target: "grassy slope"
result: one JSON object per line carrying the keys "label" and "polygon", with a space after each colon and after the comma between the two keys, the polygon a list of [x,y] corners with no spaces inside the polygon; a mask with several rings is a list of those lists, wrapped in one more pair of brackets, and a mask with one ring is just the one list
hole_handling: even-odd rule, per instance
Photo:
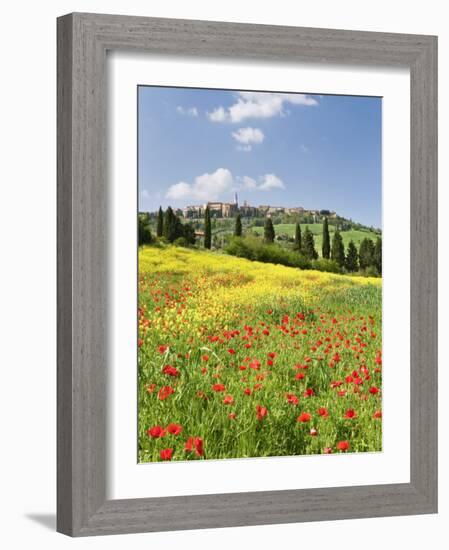
{"label": "grassy slope", "polygon": [[[353,240],[356,246],[358,247],[362,239],[366,237],[370,238],[374,241],[376,240],[378,235],[369,231],[349,230],[341,233],[345,247],[347,247],[350,240]],[[302,234],[307,226],[311,232],[312,232],[315,238],[315,243],[318,253],[321,254],[322,238],[322,226],[321,222],[316,224],[301,224]],[[285,234],[290,236],[294,236],[295,230],[295,224],[279,224],[274,226],[276,235]],[[263,234],[263,227],[256,227],[252,229],[259,234]],[[335,228],[330,225],[329,230],[331,237],[335,230]]]}

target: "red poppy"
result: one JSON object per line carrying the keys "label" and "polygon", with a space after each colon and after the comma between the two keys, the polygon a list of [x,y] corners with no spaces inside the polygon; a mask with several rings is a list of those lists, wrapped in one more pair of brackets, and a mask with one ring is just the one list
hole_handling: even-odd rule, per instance
{"label": "red poppy", "polygon": [[299,380],[304,379],[305,375],[303,372],[299,372],[295,375],[295,379]]}
{"label": "red poppy", "polygon": [[310,433],[311,436],[317,436],[318,434],[318,432],[316,428],[311,428]]}
{"label": "red poppy", "polygon": [[163,437],[166,433],[164,429],[161,426],[157,425],[148,429],[148,435],[153,438],[159,438]]}
{"label": "red poppy", "polygon": [[310,388],[309,388],[303,393],[304,397],[313,397],[315,394],[314,390]]}
{"label": "red poppy", "polygon": [[197,456],[204,456],[203,442],[202,438],[198,437],[189,437],[186,442],[185,445],[185,450],[186,452],[190,452],[194,450]]}
{"label": "red poppy", "polygon": [[332,452],[332,448],[330,447],[326,447],[323,449],[323,453],[326,454],[331,454]]}
{"label": "red poppy", "polygon": [[168,425],[166,429],[167,431],[168,432],[173,435],[178,435],[182,432],[182,428],[183,429],[181,425],[174,423],[172,423]]}
{"label": "red poppy", "polygon": [[146,389],[148,393],[153,393],[156,387],[156,384],[152,383],[154,384],[149,384]]}
{"label": "red poppy", "polygon": [[170,376],[175,377],[179,376],[180,373],[178,369],[175,367],[171,365],[165,365],[162,370],[163,374],[169,375]]}
{"label": "red poppy", "polygon": [[226,395],[224,399],[223,400],[223,404],[228,405],[232,404],[234,403],[234,399],[232,395]]}
{"label": "red poppy", "polygon": [[379,388],[373,386],[369,388],[369,393],[373,394],[374,395],[380,392]]}
{"label": "red poppy", "polygon": [[274,359],[276,357],[276,353],[274,352],[269,352],[268,355],[269,358]]}
{"label": "red poppy", "polygon": [[164,354],[168,349],[168,346],[164,345],[160,345],[158,349],[160,354]]}
{"label": "red poppy", "polygon": [[310,413],[307,412],[303,412],[298,416],[297,421],[303,423],[309,422],[311,419],[312,418]]}
{"label": "red poppy", "polygon": [[216,392],[221,392],[225,391],[225,386],[223,384],[217,383],[212,386],[212,390]]}
{"label": "red poppy", "polygon": [[174,393],[175,389],[170,386],[164,386],[159,390],[158,395],[159,400],[164,400]]}
{"label": "red poppy", "polygon": [[326,408],[322,407],[320,407],[317,412],[318,412],[319,415],[323,417],[328,417],[329,415],[328,410]]}
{"label": "red poppy", "polygon": [[286,396],[287,402],[291,404],[296,405],[299,403],[299,400],[297,396],[293,394],[287,393]]}
{"label": "red poppy", "polygon": [[349,449],[350,445],[348,441],[346,440],[344,440],[337,443],[337,449],[341,451],[345,451]]}
{"label": "red poppy", "polygon": [[160,456],[163,461],[166,461],[171,460],[171,459],[173,455],[173,449],[171,448],[167,448],[160,451]]}
{"label": "red poppy", "polygon": [[228,353],[232,355],[236,353],[234,349],[233,348],[229,348],[231,349],[228,349]]}
{"label": "red poppy", "polygon": [[138,341],[138,347],[140,348],[143,344],[144,343],[143,339],[139,338]]}
{"label": "red poppy", "polygon": [[348,409],[345,414],[344,417],[344,418],[349,419],[355,418],[357,415],[354,409]]}
{"label": "red poppy", "polygon": [[236,419],[236,414],[237,413],[233,412],[229,414],[228,417],[228,418],[232,420]]}
{"label": "red poppy", "polygon": [[249,367],[254,370],[260,370],[261,362],[256,359],[249,363]]}
{"label": "red poppy", "polygon": [[257,405],[256,408],[256,412],[257,418],[259,421],[263,420],[264,417],[267,416],[268,412],[267,408],[260,405]]}
{"label": "red poppy", "polygon": [[378,419],[382,418],[382,412],[379,410],[375,411],[375,412],[373,416],[373,418]]}
{"label": "red poppy", "polygon": [[209,356],[207,355],[203,355],[202,358],[203,361],[207,361],[209,360]]}

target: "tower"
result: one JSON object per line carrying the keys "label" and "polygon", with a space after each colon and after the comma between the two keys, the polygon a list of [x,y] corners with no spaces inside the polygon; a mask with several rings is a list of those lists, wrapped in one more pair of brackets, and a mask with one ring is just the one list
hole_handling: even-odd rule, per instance
{"label": "tower", "polygon": [[235,192],[234,197],[234,203],[237,208],[238,206],[238,197],[237,192]]}

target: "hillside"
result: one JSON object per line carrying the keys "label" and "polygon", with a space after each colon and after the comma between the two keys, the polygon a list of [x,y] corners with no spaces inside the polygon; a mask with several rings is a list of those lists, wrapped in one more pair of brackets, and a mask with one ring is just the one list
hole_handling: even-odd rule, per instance
{"label": "hillside", "polygon": [[[340,231],[346,248],[351,239],[358,249],[361,241],[365,238],[369,238],[375,241],[379,235],[372,231],[366,230],[354,230]],[[313,233],[315,241],[315,245],[318,252],[321,256],[322,236],[323,227],[322,223],[317,223],[315,224],[300,224],[302,234],[307,226],[312,233]],[[276,235],[277,236],[287,235],[289,237],[294,237],[295,231],[295,224],[276,224],[274,227]],[[263,234],[263,227],[253,227],[252,230],[259,234]],[[329,232],[332,240],[332,236],[335,231],[335,227],[333,225],[329,225]]]}

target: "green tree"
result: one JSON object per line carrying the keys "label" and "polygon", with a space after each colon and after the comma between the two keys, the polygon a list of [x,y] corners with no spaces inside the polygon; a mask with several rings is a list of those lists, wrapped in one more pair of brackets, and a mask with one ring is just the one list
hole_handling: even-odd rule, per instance
{"label": "green tree", "polygon": [[275,234],[274,226],[270,217],[267,217],[265,221],[264,228],[264,240],[269,243],[273,243],[274,242]]}
{"label": "green tree", "polygon": [[182,225],[183,233],[182,237],[185,238],[186,242],[189,244],[195,244],[196,239],[195,234],[195,229],[192,223],[186,223]]}
{"label": "green tree", "polygon": [[148,244],[152,243],[153,240],[150,228],[149,217],[149,213],[139,213],[138,218],[138,239],[139,245]]}
{"label": "green tree", "polygon": [[241,218],[240,214],[238,214],[235,221],[234,236],[239,237],[243,236],[242,235],[242,225]]}
{"label": "green tree", "polygon": [[327,217],[324,218],[323,227],[322,249],[322,257],[326,259],[330,259],[330,237]]}
{"label": "green tree", "polygon": [[156,233],[157,237],[161,237],[163,234],[163,212],[161,206],[160,206],[158,211],[157,220],[157,226]]}
{"label": "green tree", "polygon": [[302,252],[307,258],[312,259],[318,259],[318,253],[316,252],[314,238],[312,233],[306,225],[302,241]]}
{"label": "green tree", "polygon": [[204,232],[205,233],[204,238],[204,244],[205,248],[210,249],[211,247],[211,236],[212,238],[211,229],[211,219],[209,206],[207,206],[205,212],[205,216],[204,223],[205,227]]}
{"label": "green tree", "polygon": [[358,269],[358,254],[357,249],[353,241],[351,240],[348,245],[347,253],[346,258],[346,269],[350,272],[356,272]]}
{"label": "green tree", "polygon": [[382,273],[382,238],[378,237],[375,244],[373,258],[375,268],[376,267],[379,274],[380,276]]}
{"label": "green tree", "polygon": [[375,246],[373,242],[370,238],[364,238],[361,242],[359,250],[359,263],[361,269],[366,269],[369,267],[374,265],[374,256]]}
{"label": "green tree", "polygon": [[171,207],[169,205],[165,212],[164,216],[163,231],[163,235],[169,242],[173,242],[177,238],[176,231],[176,217]]}
{"label": "green tree", "polygon": [[294,250],[301,251],[302,245],[302,239],[300,223],[297,222],[295,228],[294,248]]}
{"label": "green tree", "polygon": [[332,242],[331,255],[331,259],[335,261],[341,267],[343,267],[345,263],[345,254],[343,240],[337,228],[333,236]]}

